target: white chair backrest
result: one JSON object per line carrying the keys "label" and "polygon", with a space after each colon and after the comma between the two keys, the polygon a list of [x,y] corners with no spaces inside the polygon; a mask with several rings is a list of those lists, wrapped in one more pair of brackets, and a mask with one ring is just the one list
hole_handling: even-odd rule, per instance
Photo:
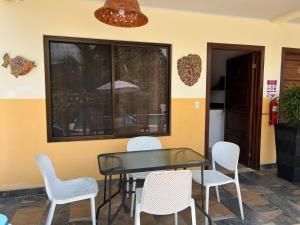
{"label": "white chair backrest", "polygon": [[[218,142],[213,146],[212,151],[212,158],[213,162],[217,162],[219,165],[231,171],[235,171],[237,168],[239,157],[240,150],[239,146],[233,143],[227,142]],[[213,164],[214,167],[214,163]]]}
{"label": "white chair backrest", "polygon": [[59,180],[57,177],[51,161],[47,156],[43,154],[40,154],[36,156],[36,161],[43,177],[46,189],[47,194],[50,200],[53,200],[53,192],[55,188],[59,182]]}
{"label": "white chair backrest", "polygon": [[148,175],[145,180],[142,199],[141,206],[142,211],[147,213],[159,215],[166,215],[175,213],[180,211],[190,206],[191,202],[192,192],[192,175],[191,171],[187,170],[183,170],[181,171],[161,171],[153,172]]}
{"label": "white chair backrest", "polygon": [[139,136],[141,137],[137,137],[129,139],[127,146],[127,151],[133,151],[148,150],[161,149],[162,147],[159,139],[155,137],[145,136]]}

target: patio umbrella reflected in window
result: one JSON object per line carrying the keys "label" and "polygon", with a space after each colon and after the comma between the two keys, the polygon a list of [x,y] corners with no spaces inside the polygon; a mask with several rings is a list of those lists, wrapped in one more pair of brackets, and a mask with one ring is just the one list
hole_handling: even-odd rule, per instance
{"label": "patio umbrella reflected in window", "polygon": [[[136,85],[125,81],[117,80],[114,84],[114,89],[116,93],[126,94],[129,93],[135,93],[140,90],[140,89],[141,88]],[[111,90],[112,87],[111,82],[109,82],[97,88],[97,90],[107,90],[107,91]]]}
{"label": "patio umbrella reflected in window", "polygon": [[[118,80],[114,82],[114,89],[116,96],[115,106],[116,112],[115,110],[114,121],[116,135],[136,135],[140,132],[141,126],[137,122],[137,117],[136,113],[132,111],[132,108],[137,108],[133,106],[135,106],[135,102],[130,100],[130,96],[139,92],[140,91],[140,87],[132,83],[125,81]],[[111,81],[97,88],[97,90],[102,91],[106,91],[110,92],[112,89]]]}

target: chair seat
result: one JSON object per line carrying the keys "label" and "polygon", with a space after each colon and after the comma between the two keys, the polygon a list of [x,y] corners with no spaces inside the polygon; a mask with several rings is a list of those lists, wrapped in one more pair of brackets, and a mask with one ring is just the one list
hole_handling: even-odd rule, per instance
{"label": "chair seat", "polygon": [[80,178],[76,179],[67,181],[61,181],[56,187],[53,191],[53,196],[57,204],[64,204],[69,202],[78,201],[94,197],[96,197],[98,190],[98,186],[96,180],[92,178]]}
{"label": "chair seat", "polygon": [[[205,187],[210,186],[216,186],[234,182],[234,180],[230,177],[216,170],[205,170],[203,176],[204,174],[204,185]],[[202,184],[201,173],[201,171],[195,170],[193,171],[192,172],[192,176],[194,181],[200,184]]]}

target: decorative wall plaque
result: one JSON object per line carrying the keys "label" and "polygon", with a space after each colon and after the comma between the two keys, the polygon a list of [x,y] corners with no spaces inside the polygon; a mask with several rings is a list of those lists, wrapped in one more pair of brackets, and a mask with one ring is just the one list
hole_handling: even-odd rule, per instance
{"label": "decorative wall plaque", "polygon": [[187,56],[185,56],[179,59],[177,63],[178,75],[179,73],[180,78],[185,84],[189,86],[193,86],[197,82],[200,77],[201,72],[202,68],[202,64],[200,56],[195,54],[190,54]]}
{"label": "decorative wall plaque", "polygon": [[32,68],[36,66],[34,62],[32,61],[30,61],[20,56],[16,56],[15,58],[10,58],[10,56],[6,53],[3,57],[3,62],[2,66],[6,68],[10,65],[11,74],[18,78],[18,76],[20,76],[28,74],[32,69]]}

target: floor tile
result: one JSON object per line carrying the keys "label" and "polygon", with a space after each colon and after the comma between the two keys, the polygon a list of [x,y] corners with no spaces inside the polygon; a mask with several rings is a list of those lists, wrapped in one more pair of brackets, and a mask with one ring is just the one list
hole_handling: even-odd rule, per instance
{"label": "floor tile", "polygon": [[28,207],[24,208],[25,207],[17,209],[17,210],[12,219],[10,222],[12,223],[10,224],[23,225],[35,225],[39,224],[42,218],[44,210],[44,207]]}
{"label": "floor tile", "polygon": [[[214,225],[300,225],[300,183],[291,183],[282,179],[277,177],[275,170],[268,170],[260,172],[255,171],[245,168],[241,168],[239,176],[240,180],[245,220],[241,220],[235,185],[230,184],[219,187],[221,203],[217,203],[215,189],[211,187],[210,194],[209,213],[213,220]],[[0,213],[6,214],[14,225],[44,225],[46,220],[51,202],[48,200],[46,195],[41,194],[22,197],[14,197],[0,198]],[[87,200],[70,204],[62,205],[57,205],[53,220],[52,225],[91,225],[90,210],[90,202]],[[174,215],[162,216],[155,216],[144,213],[141,214],[141,225],[174,225]],[[200,208],[196,207],[196,214],[197,224],[204,224],[204,217],[201,211],[202,199],[202,191],[201,185],[193,182],[193,197]],[[129,216],[129,209],[131,198],[126,198],[126,204],[127,206],[125,211],[122,209],[113,224],[116,225],[127,225],[134,224],[134,219]],[[191,212],[189,208],[179,213],[178,218],[180,225],[191,225]],[[99,224],[103,225],[107,224],[108,207],[106,206],[101,209],[100,213]],[[120,195],[112,200],[113,212],[117,209],[121,200]],[[102,186],[100,192],[96,199],[97,205],[101,204],[103,197]],[[113,192],[118,190],[117,185],[114,185]],[[227,173],[231,176],[233,174]]]}

